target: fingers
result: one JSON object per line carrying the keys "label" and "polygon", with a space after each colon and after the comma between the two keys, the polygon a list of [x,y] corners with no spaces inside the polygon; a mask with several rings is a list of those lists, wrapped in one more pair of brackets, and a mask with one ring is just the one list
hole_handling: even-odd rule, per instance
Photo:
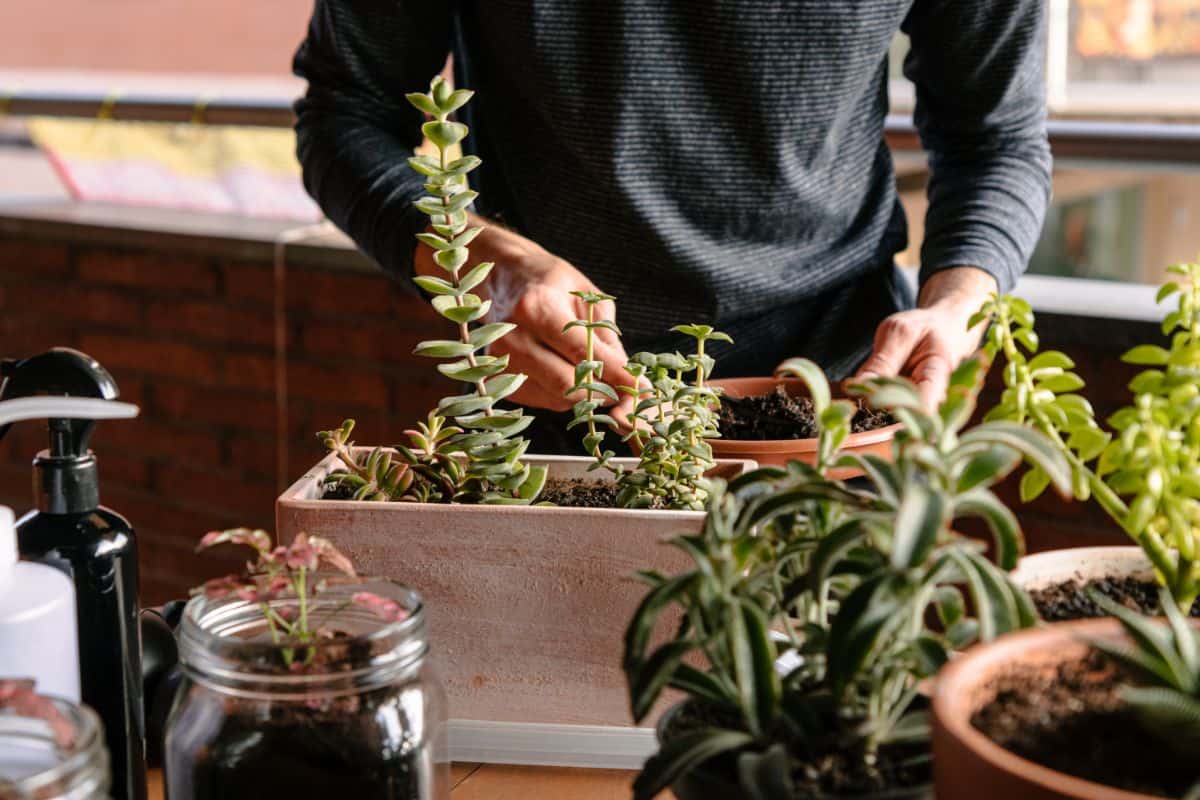
{"label": "fingers", "polygon": [[509,355],[509,371],[524,373],[529,377],[524,385],[511,396],[512,401],[556,411],[565,411],[571,409],[572,401],[565,396],[574,384],[574,365],[546,346],[531,332],[519,328],[494,344],[492,350],[495,355]]}
{"label": "fingers", "polygon": [[879,376],[898,376],[910,359],[917,344],[924,332],[923,327],[916,322],[905,311],[884,319],[876,331],[873,352],[859,370],[855,377],[861,379]]}
{"label": "fingers", "polygon": [[950,360],[944,352],[932,351],[915,363],[912,370],[911,378],[916,385],[923,401],[929,410],[935,410],[945,398],[949,379],[952,369]]}
{"label": "fingers", "polygon": [[[574,366],[587,358],[587,334],[583,328],[575,327],[563,331],[564,326],[576,319],[577,310],[568,295],[545,299],[536,311],[530,309],[528,330],[535,334],[544,346],[557,354],[570,365],[573,374]],[[612,387],[633,385],[633,378],[625,369],[628,358],[620,341],[612,332],[604,329],[594,329],[593,357],[604,364],[600,378]],[[615,308],[609,300],[599,305],[598,310],[606,307]],[[521,325],[526,325],[520,320],[515,320]],[[599,318],[611,318],[603,315]],[[605,404],[612,402],[606,399]]]}

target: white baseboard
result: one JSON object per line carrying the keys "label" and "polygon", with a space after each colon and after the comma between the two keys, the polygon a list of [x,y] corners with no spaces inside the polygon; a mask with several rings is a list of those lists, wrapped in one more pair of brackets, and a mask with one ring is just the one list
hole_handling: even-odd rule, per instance
{"label": "white baseboard", "polygon": [[657,748],[654,730],[648,728],[483,721],[452,719],[449,723],[449,746],[451,761],[486,763],[620,769],[638,769]]}

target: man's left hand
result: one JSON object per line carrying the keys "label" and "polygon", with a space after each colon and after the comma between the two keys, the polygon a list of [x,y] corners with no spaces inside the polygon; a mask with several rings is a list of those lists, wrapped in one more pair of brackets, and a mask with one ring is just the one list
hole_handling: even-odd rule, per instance
{"label": "man's left hand", "polygon": [[927,405],[933,409],[945,398],[950,372],[978,349],[984,323],[969,330],[967,326],[970,318],[998,286],[992,275],[973,267],[956,267],[935,272],[921,288],[917,308],[897,313],[884,320],[877,329],[873,351],[854,379],[884,376],[906,375],[914,381]]}

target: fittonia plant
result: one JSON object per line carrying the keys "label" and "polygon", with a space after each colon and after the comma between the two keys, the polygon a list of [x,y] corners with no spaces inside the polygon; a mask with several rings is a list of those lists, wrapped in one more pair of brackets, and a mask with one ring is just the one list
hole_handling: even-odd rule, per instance
{"label": "fittonia plant", "polygon": [[517,326],[506,322],[484,322],[492,303],[472,292],[485,282],[495,265],[486,261],[469,268],[469,244],[484,229],[469,225],[467,208],[479,195],[468,186],[467,175],[482,163],[476,155],[452,155],[467,135],[468,127],[449,118],[472,98],[473,92],[464,89],[454,90],[440,76],[433,79],[429,92],[406,95],[413,107],[433,117],[421,127],[425,137],[436,150],[437,156],[417,155],[408,160],[411,167],[426,178],[427,195],[415,202],[416,207],[429,216],[431,230],[417,234],[418,241],[434,250],[433,258],[443,275],[414,277],[415,282],[430,295],[433,308],[456,327],[457,338],[420,342],[414,352],[425,357],[449,360],[436,367],[441,374],[472,388],[466,393],[443,398],[419,430],[409,432],[411,447],[398,447],[400,462],[380,450],[358,458],[349,450],[347,426],[317,435],[346,462],[351,477],[332,477],[348,487],[355,499],[479,503],[529,503],[535,499],[545,482],[546,469],[521,461],[530,443],[519,435],[533,420],[520,409],[501,409],[495,404],[514,393],[526,381],[526,375],[506,373],[509,357],[488,355],[486,349]]}
{"label": "fittonia plant", "polygon": [[[586,318],[569,322],[563,331],[582,327],[586,336],[586,356],[575,368],[575,383],[568,393],[583,393],[573,408],[574,418],[569,427],[586,426],[583,442],[584,450],[595,459],[590,469],[606,469],[618,484],[618,503],[624,507],[661,507],[702,510],[710,495],[705,473],[715,465],[708,439],[718,436],[715,411],[719,404],[719,394],[706,383],[715,363],[705,349],[709,341],[731,342],[730,336],[705,325],[680,325],[670,329],[695,341],[694,351],[687,356],[677,353],[637,353],[625,367],[636,385],[613,387],[603,381],[603,362],[595,359],[595,330],[606,329],[620,335],[615,323],[596,317],[596,305],[616,298],[599,292],[573,292],[586,307]],[[620,425],[611,415],[599,412],[605,401],[618,402],[620,392],[634,397],[636,407],[626,422],[631,430],[622,439],[636,443],[640,454],[637,466],[629,471],[613,463],[614,452],[603,447],[608,431],[619,431]]]}
{"label": "fittonia plant", "polygon": [[[1000,404],[989,412],[988,419],[1008,419],[1026,424],[1044,433],[1071,463],[1074,496],[1082,501],[1092,497],[1142,547],[1164,585],[1185,609],[1200,596],[1200,382],[1200,263],[1169,266],[1182,280],[1165,284],[1158,294],[1159,302],[1175,296],[1177,306],[1163,320],[1162,332],[1171,337],[1169,347],[1143,344],[1124,354],[1125,362],[1148,367],[1129,383],[1134,401],[1108,419],[1113,435],[1099,428],[1088,400],[1075,392],[1085,386],[1069,357],[1058,351],[1040,351],[1032,312],[1027,301],[1008,296],[993,297],[970,323],[992,320],[986,339],[986,350],[1006,360],[1003,372],[1005,388]],[[1021,483],[1022,500],[1032,500],[1046,487],[1045,475],[1035,468],[1024,474]]]}

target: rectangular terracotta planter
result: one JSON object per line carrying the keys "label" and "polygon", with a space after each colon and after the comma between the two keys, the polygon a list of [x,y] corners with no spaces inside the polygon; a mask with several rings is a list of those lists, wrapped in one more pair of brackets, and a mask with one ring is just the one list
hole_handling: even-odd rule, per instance
{"label": "rectangular terracotta planter", "polygon": [[[678,550],[660,543],[673,534],[699,531],[704,517],[700,512],[357,502],[318,500],[322,479],[339,465],[331,454],[295,483],[277,501],[277,531],[283,542],[301,531],[333,539],[364,573],[389,577],[419,590],[426,602],[431,634],[431,654],[448,692],[451,720],[632,727],[623,673],[620,668],[624,629],[646,589],[630,577],[638,569],[656,569],[668,574],[688,569],[691,561]],[[588,458],[534,456],[527,461],[547,464],[552,478],[598,477],[586,471]],[[755,465],[748,461],[724,461],[713,472],[730,478]]]}

